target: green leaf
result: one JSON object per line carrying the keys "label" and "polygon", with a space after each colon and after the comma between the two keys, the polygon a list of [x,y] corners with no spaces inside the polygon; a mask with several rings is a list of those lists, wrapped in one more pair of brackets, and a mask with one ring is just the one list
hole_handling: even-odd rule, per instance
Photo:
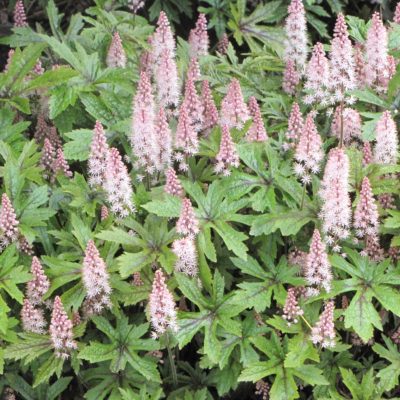
{"label": "green leaf", "polygon": [[239,231],[235,230],[232,226],[225,222],[221,221],[217,221],[211,225],[218,233],[221,237],[229,250],[230,250],[241,259],[246,260],[248,248],[243,242],[248,238],[245,234]]}
{"label": "green leaf", "polygon": [[182,201],[179,197],[169,195],[165,195],[164,200],[155,200],[147,203],[141,206],[149,212],[157,215],[161,217],[179,217],[180,215]]}
{"label": "green leaf", "polygon": [[58,377],[60,377],[62,369],[64,363],[64,359],[60,357],[56,357],[53,353],[41,366],[35,376],[35,379],[33,385],[34,388],[43,383],[47,382],[53,374],[57,374]]}

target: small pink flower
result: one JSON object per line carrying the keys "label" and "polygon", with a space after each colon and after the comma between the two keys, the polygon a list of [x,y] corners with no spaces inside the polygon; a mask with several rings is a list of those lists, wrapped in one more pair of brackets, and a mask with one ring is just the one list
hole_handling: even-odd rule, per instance
{"label": "small pink flower", "polygon": [[105,170],[106,166],[106,161],[109,148],[107,142],[104,130],[102,124],[97,120],[94,128],[92,140],[88,163],[89,171],[89,182],[90,186],[102,185],[104,181]]}
{"label": "small pink flower", "polygon": [[64,154],[62,148],[58,148],[56,153],[56,157],[52,166],[52,169],[56,175],[59,171],[60,172],[67,177],[72,177],[72,174],[73,175],[67,162],[65,159]]}
{"label": "small pink flower", "polygon": [[198,272],[197,259],[197,252],[195,242],[193,237],[187,236],[180,239],[175,240],[172,245],[172,250],[177,257],[177,260],[175,264],[175,268],[177,271],[182,272],[190,276],[196,276]]}
{"label": "small pink flower", "polygon": [[361,117],[358,111],[354,109],[346,107],[347,108],[343,108],[343,117],[341,114],[341,106],[338,106],[335,111],[332,122],[331,129],[331,134],[339,139],[340,139],[342,131],[342,120],[343,122],[343,143],[348,144],[354,139],[360,139],[362,131],[362,124]]}
{"label": "small pink flower", "polygon": [[229,41],[228,37],[226,33],[224,33],[218,42],[217,47],[217,51],[222,55],[226,55],[229,45]]}
{"label": "small pink flower", "polygon": [[335,345],[334,315],[334,302],[331,300],[325,304],[324,310],[319,319],[316,325],[312,328],[311,335],[311,339],[314,344],[321,343],[322,347],[334,347]]}
{"label": "small pink flower", "polygon": [[180,108],[178,123],[176,131],[175,144],[176,147],[181,149],[186,156],[190,156],[196,154],[198,151],[198,139],[197,134],[191,122],[187,108],[187,106],[184,102]]}
{"label": "small pink flower", "polygon": [[176,319],[176,309],[174,299],[165,282],[165,278],[161,270],[157,270],[154,277],[151,294],[150,293],[149,304],[150,316],[153,329],[153,337],[157,338],[163,334],[169,329],[175,332],[178,330]]}
{"label": "small pink flower", "polygon": [[362,162],[364,167],[365,167],[373,162],[373,158],[371,146],[370,142],[366,141],[363,145],[363,158]]}
{"label": "small pink flower", "polygon": [[2,72],[7,72],[9,69],[11,65],[12,59],[15,52],[15,50],[14,49],[10,49],[8,53],[6,65],[5,64],[4,71]]}
{"label": "small pink flower", "polygon": [[37,118],[37,121],[34,136],[36,142],[39,143],[46,137],[48,136],[48,133],[50,128],[46,121],[45,117],[43,113],[40,113]]}
{"label": "small pink flower", "polygon": [[207,22],[206,18],[204,14],[200,13],[197,20],[195,28],[190,31],[189,40],[190,53],[192,57],[197,57],[209,54],[208,53],[209,41],[207,30]]}
{"label": "small pink flower", "polygon": [[30,301],[32,305],[39,305],[43,303],[43,297],[49,289],[50,285],[50,281],[44,273],[42,265],[37,257],[33,257],[31,265],[31,272],[33,279],[27,283],[26,297]]}
{"label": "small pink flower", "polygon": [[190,76],[186,82],[185,87],[185,92],[183,102],[184,107],[188,113],[188,118],[189,116],[190,123],[197,132],[201,130],[202,126],[203,118],[203,109],[201,101],[197,93],[195,85],[193,80]]}
{"label": "small pink flower", "polygon": [[202,85],[202,91],[201,96],[203,111],[203,130],[207,132],[218,124],[219,117],[217,108],[214,101],[211,90],[209,86],[209,82],[207,80],[203,80]]}
{"label": "small pink flower", "polygon": [[192,79],[194,83],[195,82],[199,81],[201,77],[201,73],[199,64],[197,58],[192,57],[190,60],[189,66],[187,72],[187,76],[186,78],[187,80]]}
{"label": "small pink flower", "polygon": [[234,77],[229,85],[227,93],[222,102],[221,107],[221,125],[226,125],[230,128],[234,127],[238,129],[242,128],[244,123],[250,118],[247,106],[244,101],[239,81]]}
{"label": "small pink flower", "polygon": [[13,20],[14,18],[14,27],[24,27],[28,26],[27,19],[23,2],[22,0],[18,0],[16,3],[14,10],[14,15]]}
{"label": "small pink flower", "polygon": [[398,156],[397,154],[398,150],[398,140],[396,124],[393,119],[389,111],[385,111],[377,122],[375,132],[376,130],[376,144],[374,150],[374,159],[375,163],[380,164],[396,164]]}
{"label": "small pink flower", "polygon": [[16,217],[14,209],[6,193],[3,193],[2,195],[0,217],[0,250],[2,250],[10,244],[18,240],[19,230],[18,228],[19,222]]}
{"label": "small pink flower", "polygon": [[52,343],[55,350],[55,355],[64,359],[68,359],[70,351],[76,349],[77,345],[73,338],[73,326],[72,322],[68,317],[64,309],[63,305],[59,296],[56,296],[54,302],[50,326],[49,330]]}
{"label": "small pink flower", "polygon": [[33,73],[37,75],[42,75],[45,71],[40,60],[40,58],[35,65],[32,70]]}
{"label": "small pink flower", "polygon": [[253,141],[262,142],[267,140],[267,135],[263,120],[261,114],[259,106],[255,97],[249,97],[249,111],[253,121],[247,133],[246,138],[249,141]]}
{"label": "small pink flower", "polygon": [[298,72],[296,71],[295,64],[292,60],[288,60],[286,63],[283,78],[282,87],[285,92],[290,95],[295,95],[296,91],[296,88],[300,81],[300,76]]}
{"label": "small pink flower", "polygon": [[32,304],[28,299],[24,299],[23,306],[21,312],[21,320],[23,329],[25,332],[29,332],[41,334],[45,332],[46,323],[42,309],[36,308]]}
{"label": "small pink flower", "polygon": [[104,204],[101,208],[101,217],[100,215],[101,221],[103,221],[107,219],[109,215],[109,211],[107,207]]}
{"label": "small pink flower", "polygon": [[240,164],[238,155],[235,148],[235,145],[230,134],[229,129],[225,124],[222,128],[222,132],[219,152],[216,157],[217,163],[215,167],[215,171],[222,174],[226,176],[230,175],[230,168],[232,167],[237,168]]}
{"label": "small pink flower", "polygon": [[157,22],[157,27],[154,33],[152,42],[153,46],[153,52],[157,61],[161,54],[164,49],[168,50],[173,58],[175,55],[175,45],[176,47],[175,41],[170,25],[168,18],[165,12],[161,11],[159,15],[159,18]]}
{"label": "small pink flower", "polygon": [[176,230],[179,234],[193,236],[197,235],[199,231],[199,224],[196,216],[191,202],[189,198],[184,198],[182,202],[182,206],[179,219],[176,224]]}
{"label": "small pink flower", "polygon": [[298,304],[296,289],[296,288],[292,287],[288,289],[288,292],[283,310],[283,317],[287,322],[289,326],[293,323],[297,323],[298,321],[297,317],[303,315],[303,311]]}
{"label": "small pink flower", "polygon": [[119,33],[115,32],[113,35],[112,40],[110,46],[108,50],[106,61],[108,68],[114,68],[118,67],[125,68],[126,64],[126,56]]}
{"label": "small pink flower", "polygon": [[297,143],[303,130],[304,122],[303,117],[301,113],[300,108],[297,102],[293,103],[293,104],[288,123],[288,129],[286,133],[286,137],[288,141],[292,141],[295,143]]}
{"label": "small pink flower", "polygon": [[366,64],[364,58],[363,50],[363,46],[362,45],[357,43],[354,47],[354,53],[355,71],[357,82],[358,87],[361,88],[365,87],[366,83]]}
{"label": "small pink flower", "polygon": [[106,265],[99,253],[92,239],[90,240],[87,245],[83,262],[82,276],[87,295],[86,299],[88,299],[84,305],[86,315],[99,314],[105,308],[110,308],[110,300],[111,288],[109,282],[109,276]]}
{"label": "small pink flower", "polygon": [[184,195],[184,191],[180,182],[173,167],[169,167],[166,171],[166,183],[164,187],[164,191],[169,194],[175,196],[179,197],[183,197]]}
{"label": "small pink flower", "polygon": [[44,141],[44,145],[42,151],[41,159],[40,164],[43,167],[45,175],[46,178],[50,178],[52,176],[53,170],[53,165],[55,161],[56,157],[55,154],[55,150],[52,144],[48,138],[47,137]]}

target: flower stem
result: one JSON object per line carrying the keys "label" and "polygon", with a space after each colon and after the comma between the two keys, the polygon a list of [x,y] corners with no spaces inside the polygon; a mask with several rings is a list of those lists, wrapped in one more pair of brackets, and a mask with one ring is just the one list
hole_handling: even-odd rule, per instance
{"label": "flower stem", "polygon": [[309,323],[304,317],[305,316],[301,315],[302,320],[304,321],[311,331],[312,327]]}
{"label": "flower stem", "polygon": [[172,375],[173,385],[175,387],[177,387],[178,382],[177,377],[177,373],[175,364],[170,343],[170,337],[168,332],[166,332],[167,346],[168,355],[170,367]]}
{"label": "flower stem", "polygon": [[302,210],[304,205],[305,197],[306,190],[306,186],[304,183],[303,188],[301,203],[300,210]]}

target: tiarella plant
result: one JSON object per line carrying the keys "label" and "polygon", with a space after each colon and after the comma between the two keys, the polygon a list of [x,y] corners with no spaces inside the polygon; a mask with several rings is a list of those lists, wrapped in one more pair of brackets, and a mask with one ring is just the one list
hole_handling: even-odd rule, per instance
{"label": "tiarella plant", "polygon": [[[211,399],[393,399],[399,397],[400,355],[400,211],[398,112],[400,97],[400,5],[371,4],[355,10],[353,2],[205,0],[197,10],[190,0],[99,0],[71,5],[61,14],[65,1],[9,1],[9,19],[0,38],[3,59],[0,76],[0,373],[0,390],[4,399],[50,400],[57,399],[117,400],[162,399],[206,400]],[[8,11],[0,9],[3,22]]]}

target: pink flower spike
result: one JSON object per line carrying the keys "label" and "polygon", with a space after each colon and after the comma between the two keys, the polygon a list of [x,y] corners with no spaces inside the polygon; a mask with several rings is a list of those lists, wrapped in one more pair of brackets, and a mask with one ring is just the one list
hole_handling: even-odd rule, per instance
{"label": "pink flower spike", "polygon": [[196,276],[198,272],[197,259],[197,252],[195,242],[193,237],[188,236],[183,238],[175,240],[172,245],[172,249],[173,253],[177,256],[177,260],[175,264],[175,271],[182,272],[190,276]]}
{"label": "pink flower spike", "polygon": [[109,276],[106,265],[99,253],[92,239],[90,240],[87,245],[83,262],[82,276],[87,295],[84,307],[86,315],[98,314],[101,313],[104,308],[109,308],[111,305],[110,300],[111,288],[109,282]]}
{"label": "pink flower spike", "polygon": [[312,328],[311,335],[311,339],[314,344],[322,343],[321,344],[323,348],[330,347],[334,347],[335,345],[334,315],[334,302],[331,300],[325,304],[324,310],[319,319],[316,325]]}
{"label": "pink flower spike", "polygon": [[198,139],[197,134],[191,123],[188,113],[187,106],[184,102],[180,108],[178,123],[176,131],[175,144],[176,147],[181,149],[186,156],[190,156],[196,154],[198,151]]}
{"label": "pink flower spike", "polygon": [[6,193],[3,193],[2,195],[0,217],[0,250],[4,250],[7,246],[18,240],[19,230],[18,228],[19,222],[16,217],[14,209]]}
{"label": "pink flower spike", "polygon": [[155,128],[155,148],[154,152],[155,156],[155,166],[158,171],[162,171],[166,168],[171,164],[172,152],[172,135],[167,119],[166,115],[163,109],[164,108],[160,108],[156,119]]}
{"label": "pink flower spike", "polygon": [[311,104],[315,103],[328,104],[328,93],[327,91],[330,84],[330,76],[329,63],[322,44],[318,42],[314,47],[311,58],[306,69],[306,82],[304,86],[308,93],[304,99],[305,104]]}
{"label": "pink flower spike", "polygon": [[376,143],[374,151],[374,159],[375,163],[380,164],[396,164],[398,157],[397,153],[398,151],[398,141],[396,124],[393,119],[389,111],[385,111],[377,122],[375,130],[376,134]]}
{"label": "pink flower spike", "polygon": [[195,82],[199,81],[201,77],[201,73],[199,64],[197,58],[191,58],[188,69],[187,74],[187,80],[192,79],[194,83]]}
{"label": "pink flower spike", "polygon": [[89,175],[89,182],[90,186],[102,185],[104,181],[107,155],[109,147],[108,146],[107,141],[104,130],[102,124],[97,120],[94,128],[92,140],[88,163]]}
{"label": "pink flower spike", "polygon": [[190,120],[190,123],[197,132],[201,130],[203,119],[203,109],[202,104],[197,92],[193,79],[191,77],[186,81],[185,88],[185,93],[184,97],[183,104],[188,113],[188,116]]}
{"label": "pink flower spike", "polygon": [[180,182],[173,167],[169,167],[166,171],[165,176],[166,174],[166,183],[164,187],[164,192],[171,195],[179,197],[184,197],[184,191]]}
{"label": "pink flower spike", "polygon": [[217,51],[222,55],[226,55],[229,45],[229,41],[228,37],[226,33],[224,33],[218,42],[217,47]]}
{"label": "pink flower spike", "polygon": [[53,169],[55,174],[56,174],[60,172],[67,177],[72,177],[72,173],[66,160],[65,159],[64,154],[62,148],[58,148],[56,154],[56,158],[53,164]]}
{"label": "pink flower spike", "polygon": [[30,332],[40,334],[44,334],[45,332],[46,322],[42,310],[33,306],[29,299],[24,299],[23,306],[21,310],[21,317],[22,327],[25,332]]}
{"label": "pink flower spike", "polygon": [[115,148],[111,148],[107,155],[105,176],[105,180],[103,186],[107,194],[107,199],[111,206],[111,211],[120,218],[124,218],[135,211],[135,209],[132,203],[132,199],[133,193],[131,181],[126,167],[122,161],[119,151]]}
{"label": "pink flower spike", "polygon": [[55,150],[52,144],[48,138],[47,137],[44,141],[44,146],[42,150],[42,152],[40,164],[43,168],[44,169],[45,177],[48,178],[52,175],[53,171],[53,164],[55,160]]}
{"label": "pink flower spike", "polygon": [[101,221],[102,221],[106,220],[109,216],[109,211],[108,209],[104,204],[101,208],[100,217]]}
{"label": "pink flower spike", "polygon": [[185,236],[189,235],[190,236],[196,236],[199,231],[199,224],[196,216],[191,202],[189,198],[184,198],[182,202],[182,206],[179,218],[176,224],[176,231],[180,234]]}
{"label": "pink flower spike", "polygon": [[296,63],[296,70],[303,73],[306,62],[308,49],[307,48],[307,32],[306,19],[304,7],[302,0],[292,0],[288,8],[288,16],[285,22],[286,39],[285,46],[285,59],[286,61],[290,60]]}
{"label": "pink flower spike", "polygon": [[373,87],[380,91],[386,91],[389,75],[388,50],[388,36],[387,31],[380,17],[379,12],[375,12],[372,17],[372,23],[367,33],[367,38],[365,46],[366,66],[366,81],[368,85]]}
{"label": "pink flower spike", "polygon": [[329,293],[331,289],[332,275],[331,266],[329,262],[324,243],[322,241],[319,231],[315,228],[313,235],[309,253],[307,257],[304,274],[308,285],[317,287],[313,291],[316,295],[319,291],[319,288],[324,288]]}
{"label": "pink flower spike", "polygon": [[322,148],[322,141],[314,122],[313,116],[310,112],[307,116],[305,124],[295,151],[295,159],[297,162],[295,165],[295,172],[301,179],[304,184],[309,184],[311,180],[310,174],[315,174],[319,172],[321,162],[324,156]]}
{"label": "pink flower spike", "polygon": [[77,345],[73,338],[73,326],[72,322],[68,317],[64,309],[63,305],[59,296],[56,296],[54,302],[50,326],[49,330],[51,339],[55,352],[56,357],[59,357],[65,359],[69,358],[70,351],[76,349]]}
{"label": "pink flower spike", "polygon": [[197,57],[209,54],[208,53],[209,39],[207,31],[208,27],[207,26],[207,22],[206,18],[204,14],[200,13],[197,20],[195,28],[190,31],[189,37],[189,41],[190,53],[191,57]]}
{"label": "pink flower spike", "polygon": [[297,298],[296,289],[297,288],[292,287],[288,289],[288,292],[283,310],[283,317],[287,322],[289,326],[293,323],[297,323],[298,321],[298,316],[304,315],[303,314],[303,310],[299,307]]}
{"label": "pink flower spike", "polygon": [[170,52],[172,59],[175,55],[175,45],[176,47],[175,41],[170,25],[168,18],[165,12],[161,11],[159,15],[159,18],[157,22],[157,27],[154,33],[153,38],[153,52],[155,56],[156,60],[158,60],[163,50],[167,50]]}
{"label": "pink flower spike", "polygon": [[292,60],[288,60],[286,63],[284,72],[283,76],[282,87],[285,92],[286,93],[290,95],[295,95],[296,91],[296,88],[300,81],[300,76],[297,71],[296,71],[294,62]]}
{"label": "pink flower spike", "polygon": [[[320,214],[322,221],[323,229],[324,233],[328,235],[327,240],[327,244],[334,244],[336,240],[348,238],[351,219],[351,203],[349,195],[349,160],[343,149],[339,148],[335,148],[330,150],[321,185],[320,193],[323,203]],[[335,250],[340,248],[334,246]]]}
{"label": "pink flower spike", "polygon": [[293,103],[293,104],[288,123],[288,129],[286,133],[286,136],[289,141],[293,141],[295,144],[299,139],[301,134],[302,134],[304,123],[303,117],[301,113],[300,108],[297,102]]}
{"label": "pink flower spike", "polygon": [[219,117],[217,108],[213,99],[211,90],[209,86],[209,82],[205,79],[202,83],[202,91],[201,95],[203,110],[203,130],[208,134],[209,130],[218,124]]}
{"label": "pink flower spike", "polygon": [[173,108],[178,107],[180,91],[177,67],[174,59],[170,50],[165,49],[161,52],[159,61],[154,67],[154,77],[157,90],[157,97],[161,107],[168,108]]}
{"label": "pink flower spike", "polygon": [[222,102],[221,107],[221,125],[226,125],[230,128],[234,127],[238,129],[242,128],[244,123],[250,118],[247,106],[244,101],[239,81],[235,78],[230,81],[227,93]]}
{"label": "pink flower spike", "polygon": [[26,27],[28,26],[27,19],[23,2],[22,0],[18,0],[16,3],[14,11],[14,15],[13,20],[14,18],[14,27]]}
{"label": "pink flower spike", "polygon": [[249,97],[249,111],[253,121],[247,133],[246,138],[249,142],[250,141],[262,142],[267,140],[267,135],[263,120],[261,114],[259,106],[255,97]]}
{"label": "pink flower spike", "polygon": [[126,56],[119,33],[115,32],[113,35],[112,40],[110,46],[108,50],[106,61],[108,67],[111,68],[117,68],[115,67],[126,68]]}
{"label": "pink flower spike", "polygon": [[233,167],[237,168],[240,164],[238,155],[236,151],[235,146],[230,134],[229,129],[225,124],[222,128],[222,132],[219,152],[216,157],[217,163],[215,167],[215,171],[224,175],[225,176],[230,176],[230,168]]}
{"label": "pink flower spike", "polygon": [[398,2],[396,6],[395,13],[394,12],[393,22],[398,23],[396,24],[400,24],[400,2]]}
{"label": "pink flower spike", "polygon": [[34,137],[36,142],[39,143],[46,137],[47,137],[49,132],[50,128],[45,119],[44,113],[40,113],[37,118],[37,122],[35,130]]}
{"label": "pink flower spike", "polygon": [[354,227],[356,230],[356,235],[361,238],[368,236],[371,237],[377,237],[378,234],[379,224],[378,220],[379,216],[377,206],[375,200],[374,200],[372,191],[368,177],[364,177],[361,188],[360,194],[360,198],[355,210],[354,217]]}
{"label": "pink flower spike", "polygon": [[366,83],[366,64],[364,58],[363,50],[363,46],[361,44],[357,43],[354,47],[354,53],[355,71],[355,75],[358,83],[357,84],[359,88],[361,88],[365,87]]}
{"label": "pink flower spike", "polygon": [[33,279],[27,283],[26,297],[30,301],[32,305],[39,305],[43,303],[43,297],[49,289],[50,285],[50,281],[44,273],[43,268],[38,258],[34,256],[32,259],[31,268],[31,272]]}
{"label": "pink flower spike", "polygon": [[371,146],[370,142],[364,142],[363,147],[363,158],[362,162],[364,167],[365,167],[373,162],[373,158]]}
{"label": "pink flower spike", "polygon": [[343,109],[343,117],[341,114],[341,106],[338,106],[335,111],[332,122],[331,129],[331,134],[339,139],[341,135],[341,130],[342,120],[343,118],[343,140],[344,144],[350,144],[353,139],[361,139],[361,133],[362,124],[361,117],[358,111],[354,109],[348,107]]}
{"label": "pink flower spike", "polygon": [[130,141],[137,160],[137,168],[143,167],[149,174],[153,174],[155,170],[155,144],[154,135],[155,107],[150,80],[146,73],[141,72],[137,90],[133,103],[133,112]]}
{"label": "pink flower spike", "polygon": [[160,336],[170,329],[176,333],[178,329],[176,321],[176,309],[174,299],[165,282],[165,278],[161,270],[157,270],[154,277],[151,294],[150,293],[149,304],[150,316],[153,329],[153,337],[156,338]]}
{"label": "pink flower spike", "polygon": [[153,37],[152,35],[147,38],[147,42],[151,49],[146,50],[141,54],[139,64],[139,72],[144,72],[149,76],[153,75],[152,74],[153,69],[155,65],[155,57],[153,51]]}

